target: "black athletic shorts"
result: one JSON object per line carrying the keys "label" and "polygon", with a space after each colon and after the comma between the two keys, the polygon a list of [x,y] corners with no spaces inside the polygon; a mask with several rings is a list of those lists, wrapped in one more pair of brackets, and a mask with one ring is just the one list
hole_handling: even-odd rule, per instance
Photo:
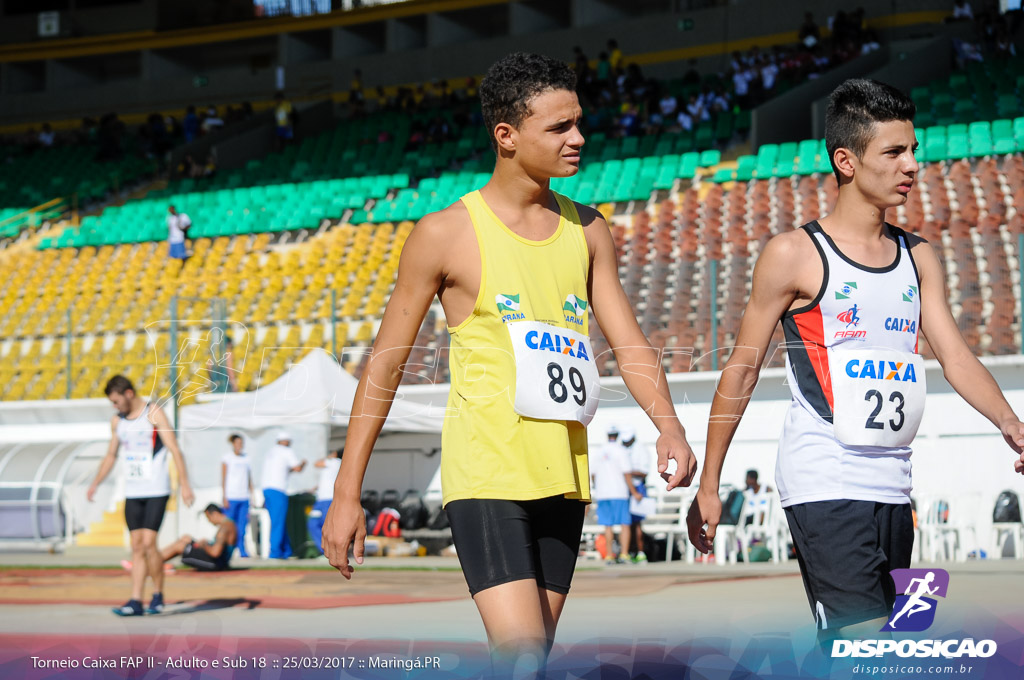
{"label": "black athletic shorts", "polygon": [[835,500],[804,503],[787,507],[785,511],[794,541],[807,596],[819,630],[835,629],[890,615],[896,595],[890,570],[910,567],[914,538],[911,505],[851,500]]}
{"label": "black athletic shorts", "polygon": [[[195,547],[194,544],[189,544],[185,548],[182,554],[182,562],[199,570],[204,571],[217,571],[227,569],[229,564],[228,553],[224,553],[219,557],[212,557],[203,547]],[[227,551],[231,548],[226,546],[223,550]]]}
{"label": "black athletic shorts", "polygon": [[125,499],[125,518],[129,531],[140,529],[149,529],[155,531],[159,530],[163,519],[169,496],[162,496],[158,497],[138,498]]}
{"label": "black athletic shorts", "polygon": [[535,580],[540,587],[561,594],[568,594],[578,555],[586,506],[582,501],[556,496],[537,500],[517,501],[494,499],[469,499],[452,501],[445,506],[457,552],[471,595],[501,584],[524,579]]}

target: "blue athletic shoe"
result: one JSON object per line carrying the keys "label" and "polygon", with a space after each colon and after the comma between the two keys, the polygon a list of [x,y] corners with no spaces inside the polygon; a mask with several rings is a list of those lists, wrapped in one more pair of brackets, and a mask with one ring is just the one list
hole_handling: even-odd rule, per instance
{"label": "blue athletic shoe", "polygon": [[116,615],[125,617],[132,616],[141,616],[144,614],[141,602],[137,600],[130,600],[122,606],[113,608],[112,610]]}
{"label": "blue athletic shoe", "polygon": [[151,601],[146,611],[149,614],[161,614],[164,608],[164,603],[162,593],[154,593]]}

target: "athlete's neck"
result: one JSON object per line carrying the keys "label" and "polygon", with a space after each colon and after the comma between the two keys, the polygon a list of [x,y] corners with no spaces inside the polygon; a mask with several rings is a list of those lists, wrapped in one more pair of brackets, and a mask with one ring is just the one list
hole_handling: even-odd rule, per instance
{"label": "athlete's neck", "polygon": [[132,398],[129,409],[126,415],[129,419],[134,419],[139,417],[142,413],[146,403],[142,398],[136,395]]}
{"label": "athlete's neck", "polygon": [[834,209],[830,214],[818,221],[824,230],[831,233],[842,233],[846,240],[868,242],[882,238],[887,232],[885,218],[885,210],[867,201],[860,195],[852,195],[855,190],[852,186],[846,188],[845,192],[841,190]]}
{"label": "athlete's neck", "polygon": [[550,189],[550,178],[534,178],[525,173],[520,167],[508,162],[499,161],[490,180],[479,192],[491,206],[498,204],[513,210],[528,210],[534,207],[551,208],[557,204]]}

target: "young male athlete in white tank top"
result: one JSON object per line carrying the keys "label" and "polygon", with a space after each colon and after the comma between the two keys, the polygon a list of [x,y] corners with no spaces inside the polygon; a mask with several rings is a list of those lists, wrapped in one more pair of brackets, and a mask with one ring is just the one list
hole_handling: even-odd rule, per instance
{"label": "young male athlete in white tank top", "polygon": [[147,612],[158,613],[163,609],[163,562],[156,541],[171,490],[168,462],[168,450],[173,458],[179,476],[182,499],[190,507],[194,498],[183,457],[168,419],[162,408],[138,397],[130,380],[117,374],[107,382],[105,393],[118,412],[111,420],[112,437],[106,455],[101,462],[97,475],[87,492],[87,498],[91,503],[97,489],[113,467],[120,451],[124,478],[126,522],[130,532],[132,555],[132,585],[130,601],[112,611],[121,616],[143,615],[142,601],[147,573],[153,580],[153,596]]}
{"label": "young male athlete in white tank top", "polygon": [[[687,517],[690,541],[705,554],[711,549],[721,514],[719,479],[727,449],[753,390],[773,332],[781,319],[787,342],[787,370],[793,396],[780,441],[776,479],[796,548],[807,595],[822,639],[878,634],[896,601],[889,570],[909,567],[913,541],[910,448],[924,409],[925,376],[918,350],[919,333],[924,333],[954,390],[998,427],[1012,448],[1021,454],[1024,428],[991,376],[964,341],[946,303],[943,268],[928,242],[885,223],[885,211],[905,203],[918,171],[912,101],[896,89],[875,81],[849,80],[832,93],[826,119],[826,144],[840,188],[835,210],[827,217],[771,239],[757,263],[751,295],[732,355],[726,365],[712,405],[701,485]],[[1014,464],[1018,472],[1024,469],[1024,455]]]}

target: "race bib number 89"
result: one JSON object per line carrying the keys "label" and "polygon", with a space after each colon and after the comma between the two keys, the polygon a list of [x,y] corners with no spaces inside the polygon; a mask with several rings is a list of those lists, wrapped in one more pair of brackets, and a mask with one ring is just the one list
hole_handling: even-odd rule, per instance
{"label": "race bib number 89", "polygon": [[926,385],[923,361],[920,355],[885,349],[873,350],[829,351],[830,372],[833,397],[833,425],[836,438],[842,443],[855,446],[906,447],[913,441],[922,420],[926,394]]}
{"label": "race bib number 89", "polygon": [[587,425],[593,418],[598,405],[600,389],[599,376],[589,338],[575,331],[540,322],[523,321],[508,324],[516,365],[516,391],[514,407],[516,413],[525,417],[547,420],[572,420]]}

